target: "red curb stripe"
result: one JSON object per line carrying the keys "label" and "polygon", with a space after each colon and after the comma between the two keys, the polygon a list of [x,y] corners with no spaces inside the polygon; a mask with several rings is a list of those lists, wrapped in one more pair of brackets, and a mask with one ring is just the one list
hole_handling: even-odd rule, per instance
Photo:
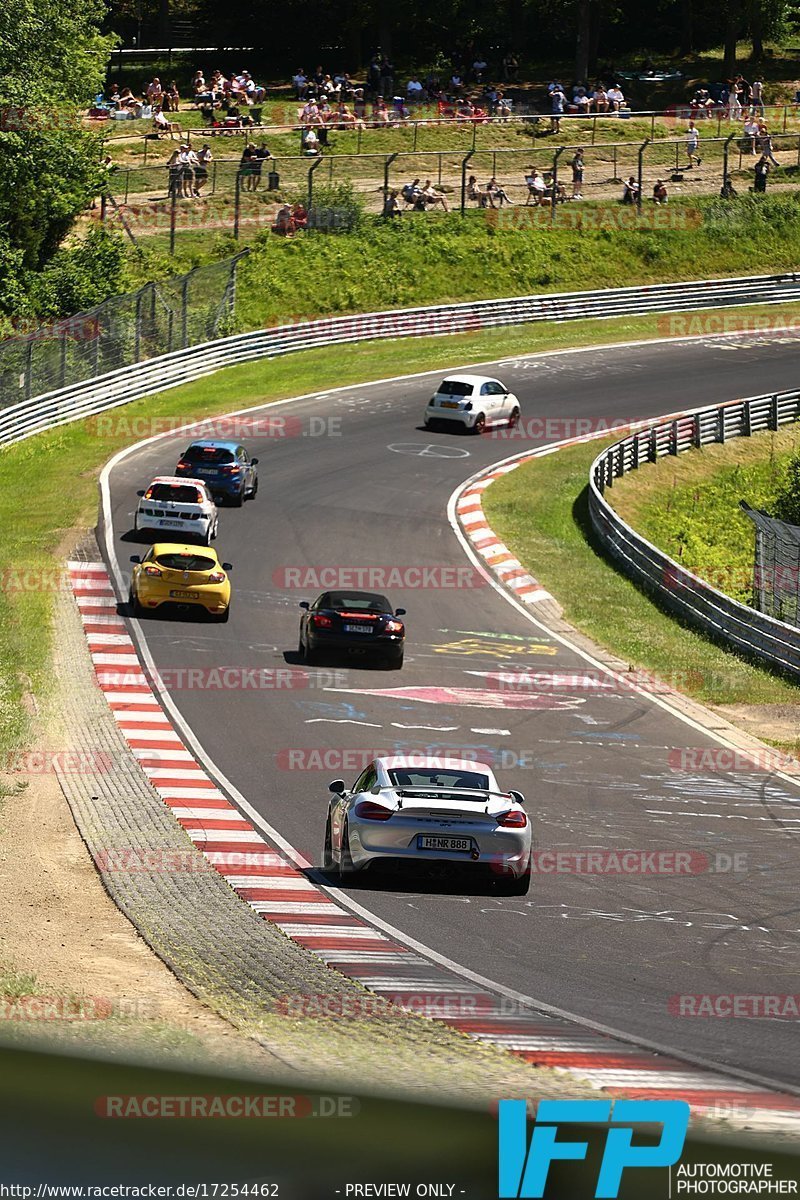
{"label": "red curb stripe", "polygon": [[177,815],[176,819],[185,829],[200,832],[217,829],[224,830],[237,830],[247,831],[247,826],[245,822],[221,818],[187,817]]}

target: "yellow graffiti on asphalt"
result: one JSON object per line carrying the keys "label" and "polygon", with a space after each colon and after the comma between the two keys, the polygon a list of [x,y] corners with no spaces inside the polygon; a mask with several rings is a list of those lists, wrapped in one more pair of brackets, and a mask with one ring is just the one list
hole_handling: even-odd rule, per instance
{"label": "yellow graffiti on asphalt", "polygon": [[441,654],[476,656],[489,656],[493,658],[510,659],[528,655],[542,655],[555,656],[558,649],[552,645],[521,640],[513,643],[497,638],[475,638],[465,638],[433,646],[434,653]]}

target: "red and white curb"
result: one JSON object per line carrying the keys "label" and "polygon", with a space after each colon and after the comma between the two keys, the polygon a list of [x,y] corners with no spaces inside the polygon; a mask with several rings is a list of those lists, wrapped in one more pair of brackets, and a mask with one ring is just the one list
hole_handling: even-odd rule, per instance
{"label": "red and white curb", "polygon": [[[135,759],[196,847],[250,907],[329,965],[387,1002],[444,1022],[471,1038],[502,1048],[528,1063],[569,1074],[613,1096],[685,1099],[696,1114],[726,1117],[739,1124],[798,1122],[800,1118],[800,1098],[705,1070],[523,1006],[479,986],[402,945],[336,903],[283,854],[273,848],[243,814],[222,793],[175,730],[138,658],[104,563],[69,562],[68,570],[98,682]],[[287,1015],[326,1015],[324,996],[306,1010],[307,997],[287,997]],[[126,870],[123,852],[119,869]]]}

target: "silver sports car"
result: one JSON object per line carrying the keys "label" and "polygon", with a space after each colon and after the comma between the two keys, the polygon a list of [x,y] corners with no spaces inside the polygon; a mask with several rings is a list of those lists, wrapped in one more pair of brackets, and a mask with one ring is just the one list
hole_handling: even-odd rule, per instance
{"label": "silver sports car", "polygon": [[531,824],[520,792],[502,792],[489,765],[473,761],[413,755],[377,758],[369,764],[349,790],[341,779],[329,784],[331,795],[326,826],[323,869],[337,872],[342,881],[379,862],[418,864],[469,864],[494,874],[499,889],[515,896],[528,892],[531,869]]}

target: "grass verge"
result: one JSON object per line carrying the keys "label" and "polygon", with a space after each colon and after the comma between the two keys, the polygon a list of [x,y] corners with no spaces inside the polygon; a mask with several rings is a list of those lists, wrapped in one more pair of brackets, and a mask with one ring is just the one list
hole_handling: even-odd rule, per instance
{"label": "grass verge", "polygon": [[587,482],[591,461],[613,438],[564,450],[524,465],[492,485],[484,495],[484,508],[490,525],[522,562],[562,604],[566,620],[637,669],[651,673],[701,702],[715,706],[740,705],[778,706],[800,702],[800,688],[714,644],[664,612],[606,559],[593,539],[588,515]]}
{"label": "grass verge", "polygon": [[[102,423],[88,418],[0,451],[0,561],[8,567],[0,593],[0,753],[24,743],[29,727],[28,691],[46,699],[49,687],[51,609],[61,560],[75,530],[95,524],[98,476],[103,464],[119,449],[165,427],[165,421],[197,419],[332,386],[353,384],[383,377],[500,358],[509,355],[662,336],[665,318],[654,315],[573,324],[553,322],[446,337],[359,344],[304,352],[297,355],[230,368],[204,380],[143,399],[104,415]],[[568,595],[575,574],[571,548],[542,564],[557,595]],[[565,491],[561,547],[565,539],[598,570],[570,516],[571,501]],[[587,451],[563,482],[576,497],[584,485],[591,451]],[[776,682],[762,673],[741,679],[736,694],[744,696],[751,685],[763,693]],[[530,517],[521,535],[534,538],[540,514],[536,506],[519,497]],[[558,470],[575,459],[560,454],[533,468],[533,472]],[[515,486],[528,471],[512,474],[509,486]],[[614,575],[604,566],[597,579]],[[647,622],[643,621],[642,642],[648,637]],[[737,319],[746,317],[748,309],[737,309]],[[523,555],[536,546],[526,544],[519,549]],[[591,590],[582,586],[576,593],[589,596]],[[787,320],[800,313],[786,308]],[[672,624],[664,617],[665,637]],[[501,498],[496,490],[492,504]]]}

